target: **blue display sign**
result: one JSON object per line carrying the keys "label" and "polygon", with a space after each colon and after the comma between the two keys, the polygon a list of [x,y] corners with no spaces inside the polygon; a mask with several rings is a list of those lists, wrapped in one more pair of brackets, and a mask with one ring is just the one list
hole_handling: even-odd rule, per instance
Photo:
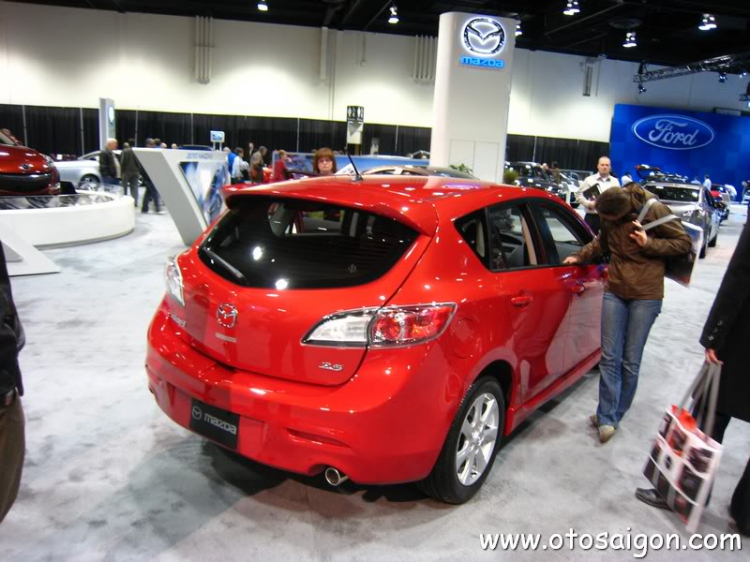
{"label": "blue display sign", "polygon": [[653,107],[618,104],[615,108],[610,137],[610,155],[614,171],[619,176],[629,171],[636,178],[635,166],[641,164],[656,166],[665,171],[695,178],[702,182],[707,173],[714,183],[734,185],[741,192],[741,182],[748,179],[747,156],[750,152],[750,118],[709,113],[685,111]]}
{"label": "blue display sign", "polygon": [[477,57],[463,56],[460,58],[460,62],[462,65],[489,68],[500,69],[504,68],[505,64],[505,60],[486,59]]}
{"label": "blue display sign", "polygon": [[701,148],[711,143],[715,137],[715,132],[709,125],[697,119],[679,115],[669,114],[671,115],[659,115],[647,117],[640,119],[633,124],[632,130],[635,136],[645,143],[669,150],[691,150]]}

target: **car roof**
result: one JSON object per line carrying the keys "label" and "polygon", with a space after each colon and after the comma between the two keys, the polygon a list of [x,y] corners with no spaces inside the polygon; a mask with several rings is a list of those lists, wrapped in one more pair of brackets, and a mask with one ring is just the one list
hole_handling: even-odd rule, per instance
{"label": "car roof", "polygon": [[265,187],[234,185],[226,187],[224,191],[227,205],[232,209],[244,196],[264,196],[301,198],[355,207],[396,219],[427,235],[434,235],[440,219],[452,220],[489,205],[520,198],[530,197],[559,202],[558,198],[540,189],[502,185],[484,181],[436,176],[373,176],[364,176],[359,182],[350,176],[340,176],[309,178],[269,185]]}
{"label": "car roof", "polygon": [[688,189],[699,190],[702,188],[702,185],[695,184],[691,184],[686,182],[658,181],[647,181],[645,185],[657,185],[667,187],[672,187]]}

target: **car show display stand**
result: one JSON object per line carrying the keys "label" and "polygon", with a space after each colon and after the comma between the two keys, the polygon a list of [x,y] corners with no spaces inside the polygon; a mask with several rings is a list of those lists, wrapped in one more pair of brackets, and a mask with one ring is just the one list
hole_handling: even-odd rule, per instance
{"label": "car show display stand", "polygon": [[16,234],[9,228],[0,222],[0,239],[2,243],[6,261],[8,272],[11,277],[16,276],[41,274],[56,273],[60,273],[60,268],[31,244],[24,240]]}
{"label": "car show display stand", "polygon": [[226,153],[217,151],[201,150],[135,148],[133,151],[164,201],[184,243],[189,246],[199,237],[222,208],[221,188],[229,182]]}

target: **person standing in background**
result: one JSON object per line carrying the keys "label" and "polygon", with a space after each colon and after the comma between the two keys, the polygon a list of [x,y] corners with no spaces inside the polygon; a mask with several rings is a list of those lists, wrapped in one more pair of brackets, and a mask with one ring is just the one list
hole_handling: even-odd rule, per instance
{"label": "person standing in background", "polygon": [[265,165],[264,159],[267,152],[266,147],[262,146],[254,153],[250,159],[250,180],[256,183],[264,183],[264,174],[263,170]]}
{"label": "person standing in background", "polygon": [[332,149],[325,147],[327,148],[321,148],[314,153],[313,160],[313,172],[321,176],[329,176],[334,175],[337,171],[337,164]]}
{"label": "person standing in background", "polygon": [[[711,437],[719,443],[723,442],[725,430],[733,418],[750,423],[750,377],[747,370],[745,346],[750,336],[750,229],[745,227],[731,259],[703,329],[699,343],[705,348],[705,360],[710,363],[723,364],[720,380],[714,427]],[[750,537],[750,460],[736,487],[730,503],[730,515],[734,519],[741,534]],[[638,488],[635,497],[651,506],[663,509],[669,509],[668,505],[655,489]]]}
{"label": "person standing in background", "polygon": [[140,172],[137,160],[132,148],[135,146],[135,140],[130,138],[126,144],[129,145],[123,151],[121,157],[122,185],[124,195],[128,195],[128,190],[130,190],[130,195],[133,197],[135,206],[138,207],[139,192]]}
{"label": "person standing in background", "polygon": [[599,158],[597,166],[598,173],[589,176],[585,179],[582,186],[575,194],[577,202],[583,207],[586,213],[585,217],[585,221],[594,233],[598,235],[600,228],[600,219],[595,207],[596,202],[595,198],[589,200],[582,193],[597,184],[602,193],[607,189],[621,186],[616,178],[611,175],[611,162],[608,157],[604,156]]}
{"label": "person standing in background", "polygon": [[[143,183],[146,189],[141,208],[142,213],[149,213],[149,201],[153,200],[156,213],[159,214],[163,214],[164,212],[161,208],[162,206],[161,197],[151,179],[141,166],[141,174],[143,178]],[[146,148],[157,148],[156,140],[148,137],[145,142]]]}
{"label": "person standing in background", "polygon": [[286,166],[287,154],[285,150],[277,150],[277,159],[274,165],[272,178],[271,182],[279,182],[288,180],[290,176],[290,172],[288,170]]}
{"label": "person standing in background", "polygon": [[104,149],[100,152],[99,161],[100,174],[104,185],[109,187],[118,185],[121,174],[121,167],[116,155],[114,153],[118,146],[117,140],[113,138],[109,138]]}

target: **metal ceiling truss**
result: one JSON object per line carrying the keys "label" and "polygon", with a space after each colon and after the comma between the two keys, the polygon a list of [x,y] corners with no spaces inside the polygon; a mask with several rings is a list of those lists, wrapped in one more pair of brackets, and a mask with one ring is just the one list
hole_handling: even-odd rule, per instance
{"label": "metal ceiling truss", "polygon": [[640,84],[647,82],[683,76],[703,72],[719,72],[741,74],[750,71],[750,52],[736,54],[723,56],[678,66],[661,68],[654,70],[648,70],[645,63],[640,67],[643,69],[633,76],[633,81]]}

